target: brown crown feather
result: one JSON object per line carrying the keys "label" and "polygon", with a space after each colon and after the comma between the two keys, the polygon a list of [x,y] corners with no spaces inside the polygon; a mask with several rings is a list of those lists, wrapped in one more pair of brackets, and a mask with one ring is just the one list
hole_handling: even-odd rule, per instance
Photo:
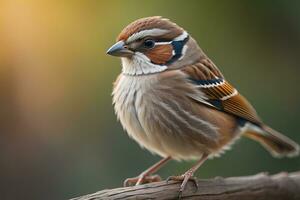
{"label": "brown crown feather", "polygon": [[163,35],[163,39],[171,40],[183,33],[183,29],[168,19],[160,17],[161,16],[155,16],[151,17],[148,17],[139,19],[133,22],[123,29],[122,31],[117,38],[117,41],[123,40],[126,41],[132,34],[145,30],[152,29],[156,28],[169,30],[169,32]]}

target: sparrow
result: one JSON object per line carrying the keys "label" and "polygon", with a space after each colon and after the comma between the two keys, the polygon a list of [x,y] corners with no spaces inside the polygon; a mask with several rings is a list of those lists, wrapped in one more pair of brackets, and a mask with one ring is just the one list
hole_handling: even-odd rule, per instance
{"label": "sparrow", "polygon": [[219,155],[230,147],[242,135],[258,142],[275,157],[291,157],[299,154],[299,148],[298,144],[267,125],[263,122],[251,104],[238,91],[235,87],[228,82],[217,67],[202,50],[190,34],[178,25],[163,17],[155,16],[136,20],[123,29],[117,38],[117,42],[112,47],[108,49],[107,54],[121,58],[122,66],[122,72],[115,81],[112,94],[115,112],[123,127],[132,138],[142,147],[162,157],[160,161],[143,172],[139,176],[125,180],[125,185],[134,183],[137,185],[148,182],[159,180],[159,176],[150,176],[171,159],[178,160],[197,160],[195,165],[180,176],[173,176],[168,179],[182,181],[179,193],[180,196],[185,188],[188,181],[192,179],[194,172],[208,159]]}

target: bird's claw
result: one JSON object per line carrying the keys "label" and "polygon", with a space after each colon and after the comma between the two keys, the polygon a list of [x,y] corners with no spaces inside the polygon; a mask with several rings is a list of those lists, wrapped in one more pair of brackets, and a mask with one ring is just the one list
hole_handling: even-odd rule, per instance
{"label": "bird's claw", "polygon": [[124,184],[123,182],[124,187],[128,187],[134,185],[139,185],[147,183],[158,182],[162,180],[160,176],[158,175],[156,175],[146,176],[142,174],[139,176],[131,178],[127,178],[124,182]]}
{"label": "bird's claw", "polygon": [[191,170],[188,170],[187,172],[180,176],[172,176],[168,177],[166,181],[167,183],[172,180],[175,181],[182,182],[182,184],[181,184],[178,196],[178,199],[181,199],[183,191],[185,190],[186,186],[188,181],[192,181],[194,184],[197,192],[198,188],[198,184],[197,180],[193,177],[193,173],[195,173]]}

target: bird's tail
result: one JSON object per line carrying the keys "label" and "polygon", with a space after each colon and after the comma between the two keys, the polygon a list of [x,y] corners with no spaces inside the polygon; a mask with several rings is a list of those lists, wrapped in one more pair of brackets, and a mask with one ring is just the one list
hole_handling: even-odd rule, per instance
{"label": "bird's tail", "polygon": [[285,156],[289,157],[293,157],[298,155],[299,153],[299,146],[298,144],[282,134],[271,128],[266,125],[263,125],[262,127],[249,130],[243,134],[245,135],[245,136],[259,142],[262,146],[263,146],[275,157],[285,157]]}

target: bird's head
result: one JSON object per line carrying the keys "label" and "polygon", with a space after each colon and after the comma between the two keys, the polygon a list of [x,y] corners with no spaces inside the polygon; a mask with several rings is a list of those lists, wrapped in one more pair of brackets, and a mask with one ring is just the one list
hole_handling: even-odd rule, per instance
{"label": "bird's head", "polygon": [[176,24],[167,19],[160,17],[148,17],[146,18],[138,19],[130,24],[122,30],[117,39],[117,43],[107,50],[107,54],[120,57],[122,57],[123,73],[129,75],[143,75],[156,73],[172,69],[177,69],[187,65],[195,63],[198,60],[204,55],[193,38],[183,29]]}

